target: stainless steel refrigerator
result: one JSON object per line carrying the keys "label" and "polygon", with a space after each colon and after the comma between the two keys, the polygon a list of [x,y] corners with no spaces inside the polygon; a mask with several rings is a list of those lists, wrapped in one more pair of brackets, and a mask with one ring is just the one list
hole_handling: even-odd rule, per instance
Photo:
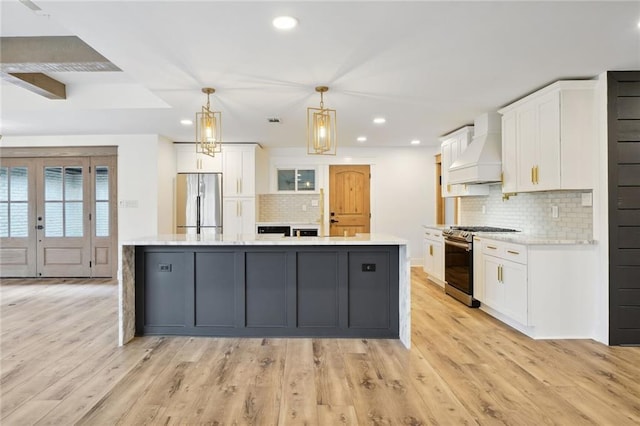
{"label": "stainless steel refrigerator", "polygon": [[222,234],[222,173],[178,173],[176,181],[176,234],[205,234],[209,235]]}

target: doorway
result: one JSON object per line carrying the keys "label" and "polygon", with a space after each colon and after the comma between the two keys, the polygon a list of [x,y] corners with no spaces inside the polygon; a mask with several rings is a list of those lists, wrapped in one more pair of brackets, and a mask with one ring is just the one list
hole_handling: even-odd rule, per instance
{"label": "doorway", "polygon": [[117,254],[116,181],[116,156],[85,156],[73,157],[5,158],[4,151],[0,169],[0,263],[2,277],[111,277],[115,275]]}
{"label": "doorway", "polygon": [[370,233],[370,165],[331,165],[329,169],[329,200],[330,222],[330,236],[341,236],[345,235],[352,236],[358,233]]}

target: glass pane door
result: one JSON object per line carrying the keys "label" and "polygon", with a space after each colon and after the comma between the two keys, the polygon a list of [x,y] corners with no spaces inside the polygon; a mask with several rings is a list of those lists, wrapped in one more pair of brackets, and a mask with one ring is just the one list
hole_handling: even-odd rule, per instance
{"label": "glass pane door", "polygon": [[37,222],[38,226],[38,276],[62,277],[69,276],[79,277],[91,275],[91,263],[90,249],[91,237],[89,232],[90,216],[90,158],[70,158],[68,159],[42,159],[41,172],[37,181],[38,192],[42,195],[42,200],[38,202]]}
{"label": "glass pane door", "polygon": [[0,168],[0,266],[3,277],[12,277],[33,276],[35,272],[36,251],[35,228],[33,217],[35,206],[30,195],[34,190],[34,171],[32,159],[3,159]]}
{"label": "glass pane door", "polygon": [[115,181],[116,157],[92,157],[91,162],[92,178],[92,219],[91,234],[92,277],[108,277],[115,276],[117,255],[116,250],[117,246],[116,223],[117,218],[116,209],[116,202],[117,198]]}

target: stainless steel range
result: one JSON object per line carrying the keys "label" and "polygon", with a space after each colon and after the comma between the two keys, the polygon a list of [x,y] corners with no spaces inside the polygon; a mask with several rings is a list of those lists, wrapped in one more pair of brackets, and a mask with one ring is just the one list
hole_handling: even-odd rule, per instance
{"label": "stainless steel range", "polygon": [[478,233],[489,233],[518,232],[514,229],[483,226],[453,226],[442,231],[445,242],[445,292],[470,307],[480,307],[480,302],[473,298],[473,236]]}

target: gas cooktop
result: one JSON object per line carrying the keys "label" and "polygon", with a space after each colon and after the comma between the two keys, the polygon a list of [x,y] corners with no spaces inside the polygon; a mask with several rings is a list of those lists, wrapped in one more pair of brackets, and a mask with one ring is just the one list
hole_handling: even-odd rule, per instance
{"label": "gas cooktop", "polygon": [[491,233],[512,232],[518,232],[517,230],[508,228],[503,228],[487,226],[452,226],[448,229],[444,229],[442,232],[443,236],[453,240],[465,241],[469,243],[473,240],[474,233],[485,232]]}
{"label": "gas cooktop", "polygon": [[517,230],[508,228],[504,228],[487,226],[450,226],[452,227],[449,229],[456,230],[472,232],[518,232]]}

